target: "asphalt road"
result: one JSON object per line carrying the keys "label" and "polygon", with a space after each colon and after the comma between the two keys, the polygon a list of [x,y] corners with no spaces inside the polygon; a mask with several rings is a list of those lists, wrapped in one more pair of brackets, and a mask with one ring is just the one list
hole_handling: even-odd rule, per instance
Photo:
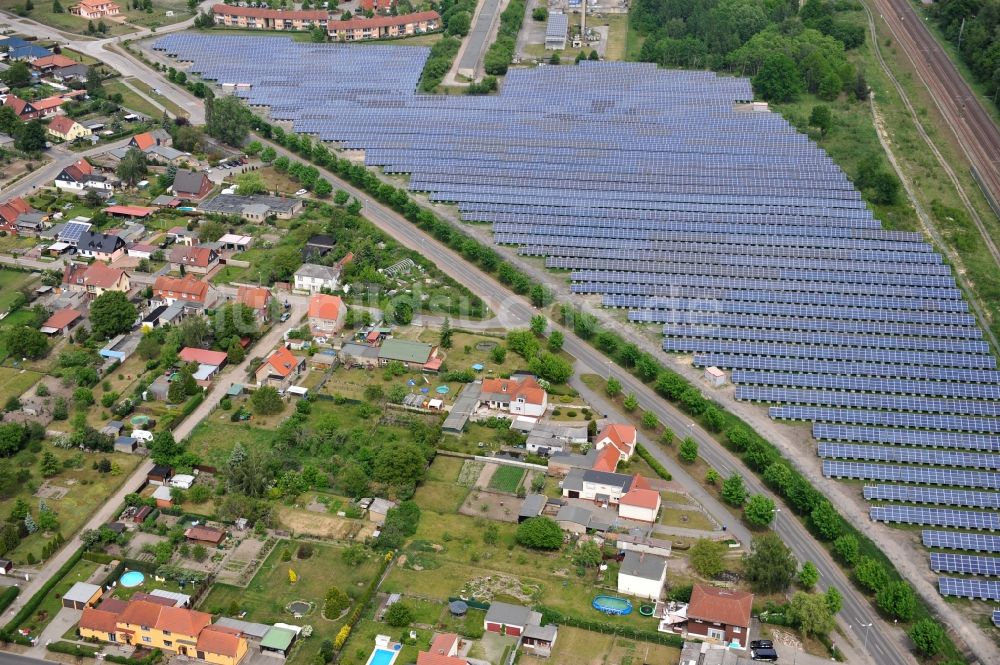
{"label": "asphalt road", "polygon": [[[527,327],[532,316],[538,313],[529,303],[466,261],[463,257],[426,234],[392,210],[371,201],[367,195],[324,169],[319,170],[337,188],[342,189],[364,203],[364,216],[399,242],[418,251],[490,305],[505,328]],[[906,664],[917,662],[908,651],[907,638],[902,631],[881,620],[867,599],[856,590],[827,552],[794,516],[779,515],[774,527],[801,561],[812,560],[819,570],[823,584],[836,586],[845,599],[839,619],[847,631],[853,630],[850,626],[865,622],[875,622],[877,628],[868,636],[868,658],[879,665]],[[655,412],[659,419],[681,437],[690,436],[699,442],[700,456],[725,476],[739,469],[750,492],[774,496],[755,476],[745,471],[742,464],[688,417],[656,395],[651,389],[623,369],[613,367],[611,371],[622,383],[624,391],[636,394],[642,407]],[[570,331],[562,329],[565,335],[564,350],[577,359],[579,371],[606,376],[609,370],[606,359]],[[292,153],[272,143],[278,153],[294,158]],[[861,645],[863,637],[856,633],[850,636],[855,645]]]}
{"label": "asphalt road", "polygon": [[51,661],[43,660],[6,652],[0,652],[0,665],[38,665],[43,664],[50,665]]}
{"label": "asphalt road", "polygon": [[473,70],[478,74],[483,63],[483,57],[489,45],[489,38],[498,24],[498,17],[504,0],[482,0],[473,19],[472,26],[468,35],[463,41],[462,51],[458,58],[458,71]]}

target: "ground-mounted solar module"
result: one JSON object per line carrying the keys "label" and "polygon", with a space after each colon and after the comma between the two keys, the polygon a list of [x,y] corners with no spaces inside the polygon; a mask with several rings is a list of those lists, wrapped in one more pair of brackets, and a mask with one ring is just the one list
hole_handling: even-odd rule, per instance
{"label": "ground-mounted solar module", "polygon": [[993,531],[1000,529],[1000,513],[991,512],[898,505],[870,506],[869,513],[872,520],[889,523],[947,527]]}
{"label": "ground-mounted solar module", "polygon": [[927,547],[955,550],[966,550],[979,552],[996,553],[1000,552],[1000,536],[978,533],[970,533],[949,531],[923,530],[921,534],[923,544]]}
{"label": "ground-mounted solar module", "polygon": [[496,242],[514,245],[521,256],[542,257],[549,269],[569,271],[570,290],[622,311],[632,323],[662,325],[664,351],[691,354],[695,365],[730,370],[739,398],[772,404],[771,417],[812,423],[820,451],[841,457],[822,462],[825,475],[971,493],[925,496],[923,502],[953,505],[974,493],[1000,489],[992,454],[1000,452],[1000,371],[948,265],[918,233],[884,230],[846,176],[822,150],[778,115],[746,103],[754,96],[748,80],[701,71],[668,71],[646,63],[593,62],[509,71],[496,95],[431,95],[415,92],[429,50],[421,47],[297,43],[288,38],[177,33],[157,39],[154,46],[254,105],[267,106],[271,117],[334,147],[362,151],[366,165],[408,176],[411,189],[457,207],[464,221],[491,224]]}
{"label": "ground-mounted solar module", "polygon": [[992,621],[995,627],[1000,627],[1000,609],[994,609],[992,613]]}
{"label": "ground-mounted solar module", "polygon": [[937,572],[989,576],[995,576],[1000,575],[1000,557],[992,557],[951,553],[934,552],[930,553],[930,567],[932,571]]}
{"label": "ground-mounted solar module", "polygon": [[1000,600],[1000,581],[989,580],[939,577],[939,591],[942,595],[984,600]]}
{"label": "ground-mounted solar module", "polygon": [[898,485],[876,484],[863,487],[863,497],[870,501],[881,500],[923,504],[944,505],[973,508],[1000,509],[1000,492],[989,492],[906,485]]}

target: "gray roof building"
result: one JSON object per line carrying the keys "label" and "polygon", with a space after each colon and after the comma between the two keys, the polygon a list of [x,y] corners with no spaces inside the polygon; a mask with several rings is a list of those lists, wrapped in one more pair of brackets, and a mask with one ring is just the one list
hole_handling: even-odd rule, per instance
{"label": "gray roof building", "polygon": [[523,606],[515,605],[503,602],[495,601],[490,605],[485,618],[485,622],[512,626],[525,627],[531,625],[538,625],[541,620],[541,614]]}
{"label": "gray roof building", "polygon": [[78,251],[87,252],[104,253],[111,254],[125,247],[125,241],[117,235],[111,235],[87,230],[80,235],[76,245]]}
{"label": "gray roof building", "polygon": [[632,550],[627,550],[619,570],[623,574],[650,580],[662,580],[668,563],[665,558],[652,554],[642,553]]}
{"label": "gray roof building", "polygon": [[102,588],[98,585],[82,582],[76,582],[63,596],[64,603],[85,604],[89,602]]}
{"label": "gray roof building", "polygon": [[557,626],[553,624],[548,624],[544,626],[536,625],[528,625],[522,633],[523,638],[545,642],[552,642],[556,639],[558,632]]}
{"label": "gray roof building", "polygon": [[221,617],[214,623],[217,625],[238,630],[246,636],[261,639],[267,634],[271,627],[265,624],[244,621],[239,619],[225,617]]}
{"label": "gray roof building", "polygon": [[316,279],[331,280],[335,281],[339,279],[340,271],[334,267],[308,263],[304,263],[294,274],[295,277],[306,277]]}
{"label": "gray roof building", "polygon": [[570,470],[563,482],[563,489],[581,491],[585,482],[620,488],[621,493],[626,493],[631,487],[633,477],[628,475],[610,472],[597,471],[590,469],[575,468]]}
{"label": "gray roof building", "polygon": [[221,194],[200,204],[197,209],[201,212],[209,212],[238,215],[243,214],[247,206],[266,206],[267,213],[284,214],[291,214],[303,204],[300,199],[257,194],[247,196],[232,194]]}
{"label": "gray roof building", "polygon": [[555,518],[556,522],[567,522],[580,525],[585,527],[589,527],[592,519],[592,513],[585,508],[578,506],[569,504],[561,506]]}
{"label": "gray roof building", "polygon": [[528,494],[523,501],[519,511],[518,522],[540,515],[547,502],[547,497],[541,494]]}

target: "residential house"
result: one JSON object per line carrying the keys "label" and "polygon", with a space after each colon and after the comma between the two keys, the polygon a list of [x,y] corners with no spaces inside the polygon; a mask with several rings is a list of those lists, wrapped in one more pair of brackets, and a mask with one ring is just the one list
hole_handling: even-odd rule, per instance
{"label": "residential house", "polygon": [[126,251],[126,243],[120,236],[88,230],[82,234],[77,242],[76,249],[78,255],[84,258],[92,258],[97,261],[112,262],[124,255]]}
{"label": "residential house", "polygon": [[101,586],[82,582],[76,582],[72,586],[62,597],[62,606],[66,608],[75,609],[83,609],[86,607],[93,607],[103,594],[103,590]]}
{"label": "residential house", "polygon": [[[88,69],[87,65],[80,63],[76,63],[72,65],[58,68],[50,72],[50,76],[54,79],[65,84],[68,81],[85,81],[88,73]],[[92,131],[94,129],[88,126]]]}
{"label": "residential house", "polygon": [[308,312],[308,320],[311,332],[316,338],[325,338],[335,335],[343,328],[347,309],[340,297],[324,294],[316,294],[311,297]]}
{"label": "residential house", "polygon": [[55,70],[76,65],[78,62],[62,54],[52,54],[32,60],[31,64],[31,68],[37,71],[41,74],[47,74]]}
{"label": "residential house", "polygon": [[27,121],[45,118],[58,114],[61,106],[66,100],[62,97],[58,96],[53,96],[30,102],[22,99],[13,94],[8,94],[4,100],[3,104],[12,108],[21,121]]}
{"label": "residential house", "polygon": [[488,609],[484,621],[484,629],[491,632],[512,636],[521,636],[528,626],[541,626],[542,615],[526,607],[498,601],[493,601]]}
{"label": "residential house", "polygon": [[5,54],[6,59],[13,61],[16,60],[24,60],[30,62],[39,58],[43,58],[52,55],[51,51],[19,37],[13,36],[8,36],[0,39],[0,52]]}
{"label": "residential house", "polygon": [[251,195],[220,194],[215,197],[199,204],[198,208],[199,212],[211,212],[228,215],[239,215],[248,221],[255,222],[261,222],[271,216],[280,219],[290,219],[300,212],[304,205],[303,200],[296,197],[282,197],[259,194]]}
{"label": "residential house", "polygon": [[605,505],[617,504],[619,500],[632,486],[633,476],[617,473],[575,468],[568,473],[563,481],[562,488],[562,496],[566,498],[582,499]]}
{"label": "residential house", "polygon": [[92,135],[91,130],[65,115],[56,115],[50,122],[47,128],[47,133],[58,138],[70,142],[88,136]]}
{"label": "residential house", "polygon": [[332,236],[326,235],[312,235],[307,241],[301,252],[303,261],[308,262],[315,259],[323,257],[330,253],[336,245],[336,241]]}
{"label": "residential house", "polygon": [[131,287],[130,279],[127,273],[121,269],[110,267],[103,263],[96,262],[90,265],[73,263],[66,264],[63,273],[63,282],[64,288],[73,291],[86,293],[89,299],[93,299],[108,291],[116,291],[127,293]]}
{"label": "residential house", "polygon": [[189,272],[197,274],[206,274],[215,268],[219,263],[219,254],[212,248],[200,246],[176,246],[170,251],[169,259],[172,271]]}
{"label": "residential house", "polygon": [[617,581],[617,588],[619,592],[651,600],[658,600],[662,593],[666,578],[667,562],[665,558],[651,554],[629,550],[625,554],[619,569]]}
{"label": "residential house", "polygon": [[342,345],[339,354],[340,360],[345,366],[352,367],[359,367],[367,369],[373,369],[379,365],[379,348],[367,345],[349,342]]}
{"label": "residential house", "polygon": [[422,369],[433,360],[437,360],[437,348],[428,344],[406,340],[391,338],[386,340],[379,349],[379,364],[384,365],[394,361],[403,363],[410,369]]}
{"label": "residential house", "polygon": [[59,189],[81,194],[88,190],[94,190],[109,195],[113,192],[113,185],[103,176],[95,174],[93,166],[83,158],[63,169],[57,176],[54,184]]}
{"label": "residential house", "polygon": [[178,355],[179,359],[186,363],[195,363],[199,366],[193,376],[197,383],[203,387],[207,387],[215,375],[226,362],[228,354],[224,352],[191,347],[184,347]]}
{"label": "residential house", "polygon": [[129,147],[134,147],[144,152],[148,149],[155,146],[161,146],[172,147],[172,136],[165,130],[161,128],[154,130],[134,135],[129,143]]}
{"label": "residential house", "polygon": [[282,389],[289,387],[292,383],[306,368],[306,358],[300,358],[291,353],[288,349],[282,346],[275,350],[255,372],[255,377],[259,385],[263,386],[267,385]]}
{"label": "residential house", "polygon": [[339,282],[340,272],[339,268],[308,263],[304,263],[294,274],[294,283],[293,287],[295,291],[306,291],[312,294],[319,293],[324,290],[332,291],[336,289]]}
{"label": "residential house", "polygon": [[745,649],[748,645],[752,606],[754,597],[752,593],[714,587],[706,584],[694,584],[687,612],[688,620],[686,629],[687,635]]}
{"label": "residential house", "polygon": [[70,7],[70,13],[91,20],[95,20],[113,16],[117,16],[121,13],[121,9],[119,5],[109,0],[81,0],[79,4]]}
{"label": "residential house", "polygon": [[205,174],[200,172],[180,169],[176,172],[173,184],[170,190],[175,195],[181,198],[192,200],[199,200],[205,197],[213,188],[213,184]]}
{"label": "residential house", "polygon": [[65,308],[54,313],[43,323],[40,329],[41,332],[48,335],[68,334],[72,327],[82,319],[82,314],[77,310],[70,308]]}
{"label": "residential house", "polygon": [[18,197],[9,199],[0,205],[0,229],[9,233],[18,234],[18,221],[25,216],[37,212],[23,198]]}
{"label": "residential house", "polygon": [[85,609],[79,624],[81,638],[157,649],[189,658],[195,658],[217,665],[237,665],[248,653],[248,642],[234,629],[211,625],[211,614],[174,606],[169,598],[159,599],[144,596],[120,605],[121,601],[109,605],[107,600],[97,609]]}
{"label": "residential house", "polygon": [[194,232],[189,230],[185,227],[181,226],[177,226],[169,228],[165,235],[167,241],[172,242],[179,245],[183,244],[189,246],[193,245],[197,243],[197,238]]}
{"label": "residential house", "polygon": [[513,378],[507,379],[492,378],[483,380],[480,402],[492,409],[507,411],[514,415],[522,415],[532,417],[539,417],[545,413],[547,406],[547,393],[532,376],[522,375],[520,379]]}
{"label": "residential house", "polygon": [[619,500],[618,512],[621,518],[651,523],[655,523],[662,504],[662,500],[659,492],[651,487],[647,479],[636,473],[630,488]]}
{"label": "residential house", "polygon": [[373,12],[375,14],[387,15],[391,13],[392,9],[396,4],[396,0],[360,0],[359,6],[363,13]]}
{"label": "residential house", "polygon": [[184,533],[186,540],[193,543],[203,544],[209,546],[216,547],[225,539],[226,535],[224,531],[211,527],[200,525],[186,529]]}
{"label": "residential house", "polygon": [[267,321],[269,317],[268,311],[270,303],[274,297],[270,290],[265,287],[256,287],[243,285],[238,288],[236,301],[253,311],[258,322],[262,323]]}
{"label": "residential house", "polygon": [[620,457],[618,451],[611,447],[607,447],[599,451],[596,451],[596,455],[590,468],[597,471],[610,472],[615,472],[620,461]]}
{"label": "residential house", "polygon": [[528,625],[524,630],[521,636],[521,646],[534,655],[544,657],[549,657],[558,635],[558,627],[553,624],[547,624],[545,625]]}
{"label": "residential house", "polygon": [[354,18],[347,20],[332,20],[328,22],[327,27],[329,35],[337,41],[355,41],[401,37],[422,34],[440,29],[440,15],[435,11],[425,11],[396,16],[378,16],[371,18]]}
{"label": "residential house", "polygon": [[609,423],[598,434],[594,442],[595,448],[601,450],[607,446],[611,446],[619,452],[621,461],[626,462],[630,460],[637,444],[637,431],[634,426],[618,423]]}
{"label": "residential house", "polygon": [[432,641],[428,650],[418,652],[417,659],[417,665],[468,665],[468,661],[464,658],[457,657],[461,642],[457,634],[450,633],[436,635]]}
{"label": "residential house", "polygon": [[189,308],[203,309],[214,305],[217,294],[209,283],[198,279],[190,275],[179,278],[168,277],[164,275],[157,278],[153,286],[153,301],[163,304],[172,305],[178,302]]}
{"label": "residential house", "polygon": [[215,25],[247,29],[293,31],[310,30],[317,26],[326,29],[329,18],[328,10],[286,10],[257,7],[242,7],[234,5],[217,4],[212,7]]}

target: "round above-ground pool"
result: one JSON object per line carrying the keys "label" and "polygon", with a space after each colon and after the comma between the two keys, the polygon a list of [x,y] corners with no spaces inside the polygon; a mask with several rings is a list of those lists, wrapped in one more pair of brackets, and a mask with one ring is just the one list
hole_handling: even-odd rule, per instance
{"label": "round above-ground pool", "polygon": [[627,615],[631,613],[633,608],[631,603],[628,599],[604,595],[598,595],[593,600],[592,605],[596,610],[609,615]]}
{"label": "round above-ground pool", "polygon": [[141,585],[144,581],[144,575],[141,571],[132,570],[126,572],[120,577],[119,582],[123,587],[130,588]]}
{"label": "round above-ground pool", "polygon": [[655,611],[655,605],[646,604],[639,607],[639,613],[643,616],[652,616]]}

